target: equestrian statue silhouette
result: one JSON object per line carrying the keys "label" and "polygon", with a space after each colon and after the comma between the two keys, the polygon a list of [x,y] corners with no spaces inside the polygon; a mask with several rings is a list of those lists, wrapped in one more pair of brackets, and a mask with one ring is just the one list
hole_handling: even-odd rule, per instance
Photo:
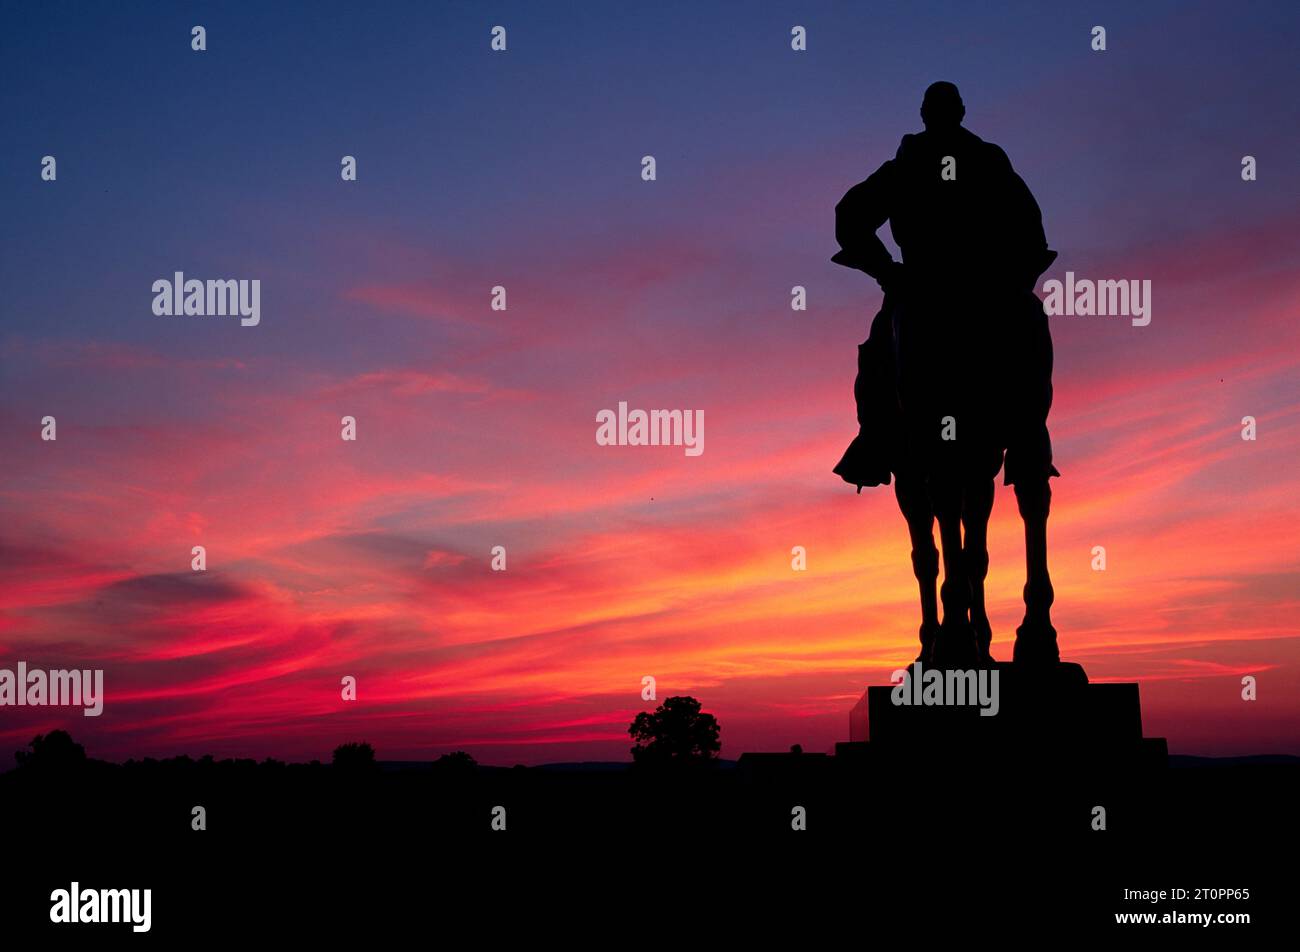
{"label": "equestrian statue silhouette", "polygon": [[[1059,651],[1049,612],[1054,596],[1047,565],[1046,530],[1051,494],[1049,478],[1056,475],[1046,422],[1052,399],[1052,346],[1045,312],[1033,288],[1057,254],[1048,249],[1037,202],[1002,150],[962,127],[965,109],[956,85],[942,81],[928,87],[920,110],[925,131],[904,136],[895,157],[847,193],[836,207],[837,264],[861,270],[877,280],[886,296],[860,349],[855,393],[860,431],[834,471],[857,488],[894,483],[897,501],[908,526],[922,609],[920,662],[947,669],[989,666],[992,633],[983,598],[988,565],[987,530],[999,467],[1014,490],[1025,530],[1027,578],[1023,593],[1026,610],[1015,640],[1014,661],[1027,664],[1058,662]],[[932,533],[938,519],[944,572],[941,622],[935,592],[940,557]],[[895,262],[876,232],[887,220],[903,261]]]}

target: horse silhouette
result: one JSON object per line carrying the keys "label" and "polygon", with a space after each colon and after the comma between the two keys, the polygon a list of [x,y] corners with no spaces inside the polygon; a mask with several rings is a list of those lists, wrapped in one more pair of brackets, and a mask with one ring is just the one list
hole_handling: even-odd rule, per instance
{"label": "horse silhouette", "polygon": [[[1016,634],[1015,661],[1046,663],[1060,660],[1049,611],[1054,597],[1047,566],[1046,529],[1054,468],[1046,421],[1051,402],[1052,349],[1047,319],[1033,287],[1057,255],[1048,249],[1038,204],[1001,149],[961,127],[965,107],[954,84],[937,82],[927,89],[921,110],[925,132],[904,136],[896,156],[846,194],[836,207],[836,237],[842,249],[831,260],[873,276],[885,291],[885,300],[860,351],[855,393],[861,430],[834,471],[858,488],[895,482],[895,495],[908,526],[922,609],[920,660],[943,668],[989,665],[992,632],[983,600],[988,566],[987,530],[998,469],[1013,488],[1026,531],[1025,616]],[[944,572],[941,622],[935,590],[940,555],[932,534],[938,520]],[[904,260],[895,262],[876,232],[887,221]]]}

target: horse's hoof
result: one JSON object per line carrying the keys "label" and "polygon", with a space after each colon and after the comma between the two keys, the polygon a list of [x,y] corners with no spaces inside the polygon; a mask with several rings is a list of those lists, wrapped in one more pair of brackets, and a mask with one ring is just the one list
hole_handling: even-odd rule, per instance
{"label": "horse's hoof", "polygon": [[991,626],[987,617],[972,619],[971,625],[974,632],[981,666],[986,666],[994,663],[991,654],[991,643],[992,637]]}
{"label": "horse's hoof", "polygon": [[923,623],[919,630],[919,637],[921,644],[921,649],[915,661],[928,665],[932,663],[933,657],[933,647],[940,630],[940,625],[932,623]]}
{"label": "horse's hoof", "polygon": [[1013,651],[1013,661],[1018,664],[1035,665],[1049,665],[1059,663],[1060,658],[1056,631],[1049,621],[1033,622],[1026,619],[1018,629]]}
{"label": "horse's hoof", "polygon": [[932,666],[945,669],[966,670],[978,667],[980,653],[975,634],[969,622],[963,621],[950,625],[945,623],[941,626],[935,641],[931,661]]}

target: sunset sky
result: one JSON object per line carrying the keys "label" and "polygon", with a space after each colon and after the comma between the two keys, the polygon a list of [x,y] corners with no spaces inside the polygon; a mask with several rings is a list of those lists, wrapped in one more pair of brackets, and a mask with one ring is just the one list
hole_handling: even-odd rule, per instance
{"label": "sunset sky", "polygon": [[[834,266],[833,205],[918,129],[922,91],[938,78],[959,84],[971,131],[1003,147],[1038,199],[1057,262],[1045,276],[1150,279],[1153,320],[1055,316],[1054,494],[1050,556],[1062,653],[1098,680],[1140,681],[1144,731],[1189,754],[1300,753],[1300,328],[1300,130],[1295,3],[1006,4],[998,14],[967,4],[492,4],[313,4],[309,14],[255,4],[5,5],[0,32],[0,666],[103,668],[104,715],[66,708],[0,708],[0,768],[36,733],[62,726],[103,759],[180,754],[325,759],[339,742],[367,739],[384,759],[426,759],[461,748],[487,764],[626,759],[644,675],[656,677],[659,697],[691,693],[722,723],[723,756],[845,741],[853,702],[914,656],[919,612],[904,523],[889,489],[854,491],[830,472],[855,430],[855,355],[881,294],[865,275]],[[1024,578],[1022,532],[1010,489],[998,487],[987,588],[996,657],[1009,659]],[[151,284],[173,275],[261,280],[261,322],[153,315]],[[597,446],[595,414],[624,400],[632,407],[703,410],[706,448]],[[808,52],[790,50],[792,25],[808,27]],[[508,28],[508,52],[488,49],[495,24]],[[206,546],[208,571],[190,571],[191,546]],[[358,181],[340,180],[341,156],[357,157]],[[1245,674],[1258,677],[1258,702],[1240,700]],[[192,25],[206,26],[208,51],[190,50]],[[1241,181],[1242,156],[1257,157],[1258,182]],[[57,157],[57,182],[40,181],[43,155]],[[340,440],[341,416],[357,418],[357,442]],[[808,311],[790,310],[792,286],[807,287]],[[791,571],[791,547],[807,548],[808,571]],[[488,307],[494,285],[507,287],[508,311]],[[357,677],[357,701],[340,699],[340,678]],[[657,157],[657,182],[640,179],[645,154]],[[57,418],[57,441],[40,440],[43,416]],[[507,571],[489,569],[495,545],[507,547]],[[1107,27],[1107,51],[1089,48],[1096,24]],[[1107,571],[1090,569],[1095,545],[1107,548]],[[1258,440],[1240,438],[1245,415],[1257,419]]]}

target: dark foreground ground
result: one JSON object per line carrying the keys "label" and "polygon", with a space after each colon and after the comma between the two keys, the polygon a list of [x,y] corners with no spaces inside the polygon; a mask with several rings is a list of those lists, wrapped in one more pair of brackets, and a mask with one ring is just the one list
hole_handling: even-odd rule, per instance
{"label": "dark foreground ground", "polygon": [[[1297,800],[1300,766],[1287,761],[1218,763],[1173,758],[1169,767],[1046,769],[947,760],[943,763],[868,762],[806,754],[667,776],[612,769],[474,768],[462,772],[396,765],[350,774],[329,767],[238,763],[116,766],[91,762],[61,775],[21,769],[0,776],[4,866],[0,929],[7,939],[36,931],[60,948],[144,943],[179,949],[197,938],[326,937],[334,948],[346,934],[373,947],[414,935],[428,941],[701,946],[716,941],[789,940],[814,949],[903,932],[923,944],[953,932],[982,946],[1020,935],[1051,942],[1098,932],[1144,944],[1237,943],[1296,933]],[[152,888],[152,930],[135,935],[126,924],[50,924],[51,892],[76,880],[85,888]],[[1116,913],[1247,913],[1251,922],[1116,924]],[[1166,890],[1163,902],[1124,899],[1125,890]],[[206,807],[207,830],[191,829],[195,805]],[[492,830],[493,809],[504,806],[506,830]],[[796,806],[806,810],[806,830],[791,829]],[[1097,806],[1106,808],[1106,830],[1092,829]]]}

